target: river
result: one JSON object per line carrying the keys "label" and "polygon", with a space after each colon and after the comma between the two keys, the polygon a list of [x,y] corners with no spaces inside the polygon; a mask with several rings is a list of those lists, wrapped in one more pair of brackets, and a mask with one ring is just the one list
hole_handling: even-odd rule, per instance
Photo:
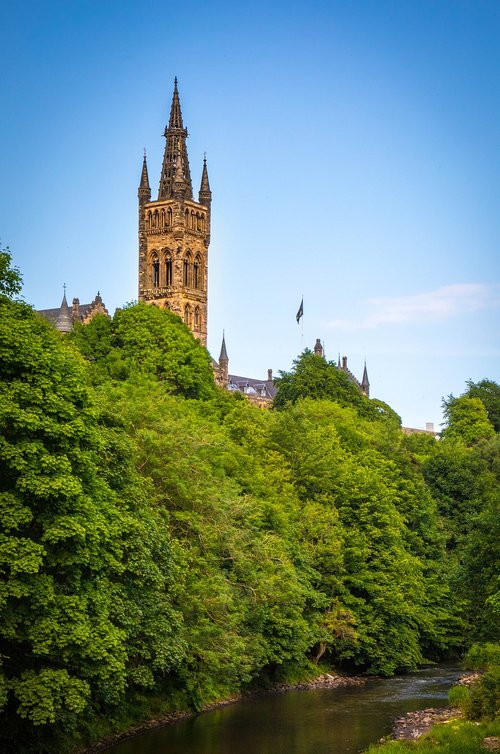
{"label": "river", "polygon": [[391,731],[393,720],[406,712],[432,707],[446,706],[448,691],[461,673],[457,667],[441,666],[389,679],[371,679],[364,686],[333,689],[296,690],[280,694],[256,697],[213,710],[162,728],[156,729],[106,749],[109,754],[356,754]]}

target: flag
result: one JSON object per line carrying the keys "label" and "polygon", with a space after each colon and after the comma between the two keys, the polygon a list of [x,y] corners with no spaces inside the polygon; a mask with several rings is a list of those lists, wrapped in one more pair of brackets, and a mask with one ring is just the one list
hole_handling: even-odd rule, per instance
{"label": "flag", "polygon": [[303,315],[303,298],[300,305],[300,306],[297,312],[296,317],[297,324],[299,324],[300,320],[300,319]]}

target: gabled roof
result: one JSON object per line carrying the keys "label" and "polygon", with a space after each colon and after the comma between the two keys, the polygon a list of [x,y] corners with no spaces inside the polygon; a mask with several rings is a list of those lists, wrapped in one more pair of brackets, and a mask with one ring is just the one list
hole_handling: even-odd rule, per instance
{"label": "gabled roof", "polygon": [[272,400],[275,397],[277,390],[272,380],[265,380],[229,374],[229,389],[233,386],[233,390],[237,389],[243,392],[254,392],[259,395],[265,394],[264,395]]}

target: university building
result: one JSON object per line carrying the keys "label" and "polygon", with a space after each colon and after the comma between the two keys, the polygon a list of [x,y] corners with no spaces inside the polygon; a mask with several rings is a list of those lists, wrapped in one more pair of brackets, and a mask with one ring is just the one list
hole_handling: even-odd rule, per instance
{"label": "university building", "polygon": [[[164,132],[165,146],[157,197],[152,199],[146,155],[144,155],[138,194],[138,300],[169,309],[181,318],[206,348],[207,342],[208,282],[212,195],[209,182],[206,159],[203,160],[200,186],[196,200],[194,196],[187,147],[188,130],[184,127],[177,82],[175,78],[169,120]],[[266,379],[257,379],[231,374],[224,336],[218,362],[213,360],[215,380],[226,389],[243,392],[252,400],[263,405],[269,403],[275,395],[272,370],[268,370]],[[91,304],[80,305],[78,299],[73,299],[72,307],[68,307],[65,291],[60,309],[43,310],[39,313],[51,320],[60,331],[68,332],[76,321],[87,322],[98,313],[108,314],[99,293]],[[344,355],[337,365],[365,395],[369,396],[369,384],[366,364],[361,382],[347,368],[347,359]],[[314,354],[323,357],[323,348],[318,338],[314,347]]]}

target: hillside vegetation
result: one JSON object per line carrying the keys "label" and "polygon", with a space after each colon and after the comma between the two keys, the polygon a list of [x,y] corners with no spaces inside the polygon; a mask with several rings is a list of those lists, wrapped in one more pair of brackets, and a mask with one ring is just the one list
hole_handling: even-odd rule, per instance
{"label": "hillside vegetation", "polygon": [[281,379],[275,410],[264,411],[214,385],[210,358],[179,319],[168,311],[141,304],[120,309],[111,320],[99,315],[64,338],[18,299],[19,278],[4,250],[0,267],[0,594],[0,746],[4,752],[65,752],[147,718],[173,710],[195,709],[245,690],[310,675],[318,661],[336,669],[388,675],[462,651],[473,641],[489,641],[498,635],[500,604],[498,573],[499,386],[489,381],[467,385],[465,395],[446,399],[447,427],[440,442],[426,435],[403,436],[398,416],[385,404],[362,397],[333,365],[306,351]]}

